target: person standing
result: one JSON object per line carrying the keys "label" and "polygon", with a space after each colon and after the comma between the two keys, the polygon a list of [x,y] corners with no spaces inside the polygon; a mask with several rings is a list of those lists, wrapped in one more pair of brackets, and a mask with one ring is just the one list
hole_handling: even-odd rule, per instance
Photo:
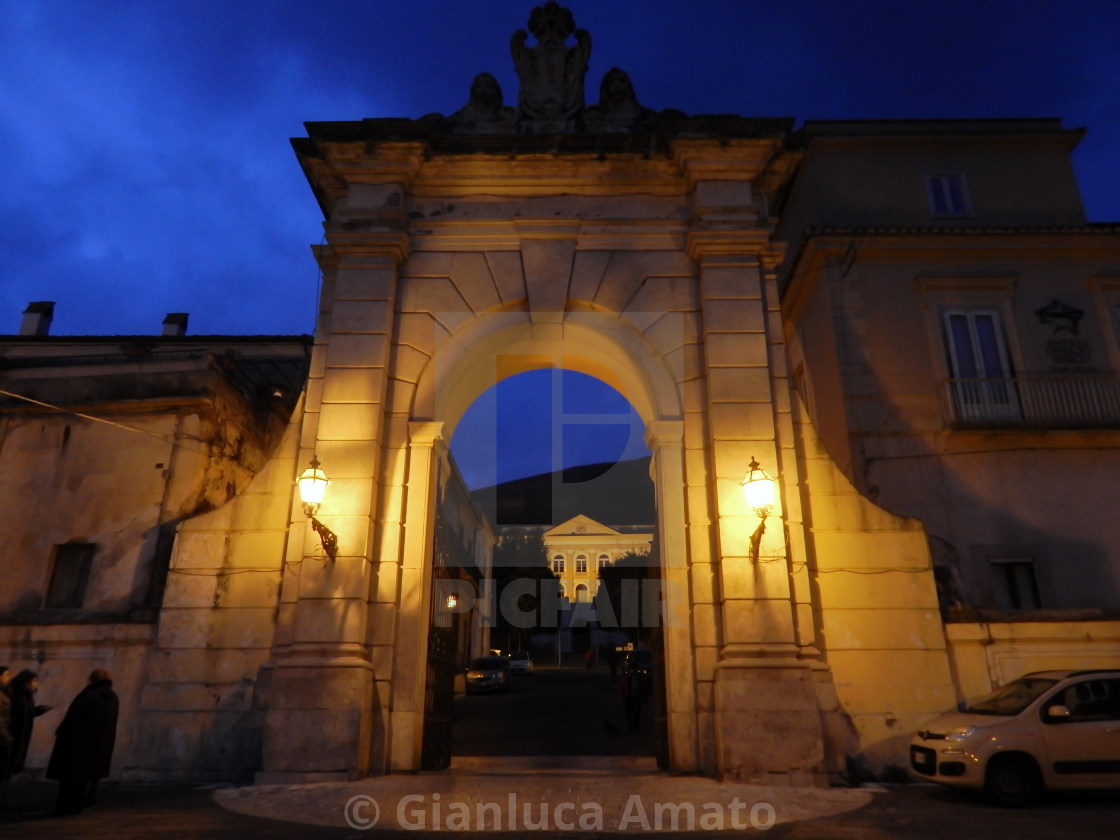
{"label": "person standing", "polygon": [[620,695],[624,706],[628,729],[633,733],[639,732],[641,728],[642,707],[649,699],[651,692],[651,679],[649,673],[637,666],[629,663],[624,665],[623,675],[620,690]]}
{"label": "person standing", "polygon": [[51,710],[54,706],[46,705],[36,705],[33,699],[39,688],[39,678],[37,673],[28,669],[24,669],[18,673],[9,686],[11,710],[11,733],[12,737],[11,754],[8,766],[9,774],[13,776],[23,770],[34,726],[34,719]]}
{"label": "person standing", "polygon": [[0,807],[4,807],[6,803],[6,783],[10,774],[9,770],[11,750],[13,741],[11,730],[11,708],[9,684],[12,680],[12,671],[5,665],[0,665]]}
{"label": "person standing", "polygon": [[55,813],[59,815],[79,814],[84,806],[95,804],[97,788],[100,780],[109,774],[116,733],[120,701],[112,688],[111,674],[106,670],[99,667],[91,672],[87,686],[74,698],[56,732],[56,739],[47,770],[47,777],[59,782],[58,796]]}

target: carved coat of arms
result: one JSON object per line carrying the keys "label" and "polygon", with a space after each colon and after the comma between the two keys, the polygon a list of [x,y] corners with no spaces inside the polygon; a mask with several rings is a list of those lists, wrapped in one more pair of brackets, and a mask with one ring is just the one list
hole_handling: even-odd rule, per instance
{"label": "carved coat of arms", "polygon": [[[569,10],[561,7],[553,0],[534,8],[529,19],[529,29],[537,39],[536,47],[527,46],[528,33],[520,29],[512,36],[511,51],[520,82],[518,106],[523,126],[530,123],[536,131],[571,131],[584,105],[584,82],[591,50],[591,36],[584,30],[575,28],[574,18]],[[565,43],[568,36],[574,36],[576,44],[570,47]]]}

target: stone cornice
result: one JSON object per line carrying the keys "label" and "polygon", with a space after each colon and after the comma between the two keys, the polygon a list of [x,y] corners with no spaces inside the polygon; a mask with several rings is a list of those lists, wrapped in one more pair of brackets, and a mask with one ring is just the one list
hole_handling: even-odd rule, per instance
{"label": "stone cornice", "polygon": [[434,446],[436,442],[442,440],[445,425],[443,421],[418,420],[409,422],[409,443],[415,446]]}
{"label": "stone cornice", "polygon": [[294,138],[291,143],[325,213],[328,217],[350,184],[398,184],[418,196],[462,196],[482,193],[499,196],[640,194],[645,195],[681,195],[703,180],[749,181],[761,174],[780,150],[793,121],[784,119],[754,120],[719,116],[663,119],[658,131],[644,133],[527,135],[457,135],[440,132],[438,120],[370,120],[334,123],[307,123],[309,138]]}
{"label": "stone cornice", "polygon": [[605,158],[598,155],[543,153],[534,155],[472,156],[435,156],[423,165],[412,184],[412,193],[420,198],[436,196],[458,197],[480,195],[499,197],[646,195],[659,196],[682,196],[689,188],[676,164],[663,157],[650,158],[640,155],[618,155]]}
{"label": "stone cornice", "polygon": [[319,141],[314,138],[294,138],[292,144],[298,159],[322,209],[325,218],[330,218],[336,206],[345,195],[351,183],[374,184],[398,183],[409,189],[428,152],[428,146],[421,142],[381,142],[372,147],[368,142],[333,142]]}
{"label": "stone cornice", "polygon": [[373,259],[379,261],[390,259],[397,265],[403,263],[412,252],[411,243],[408,235],[405,231],[363,230],[332,230],[327,232],[327,240],[332,251],[334,260]]}
{"label": "stone cornice", "polygon": [[756,256],[764,252],[768,252],[771,247],[771,230],[767,228],[756,228],[752,229],[694,229],[687,232],[686,251],[690,259],[698,263],[707,258],[718,256]]}
{"label": "stone cornice", "polygon": [[575,239],[577,250],[664,251],[679,251],[685,242],[686,226],[679,221],[617,221],[591,222],[576,220],[500,220],[480,220],[418,221],[409,226],[413,251],[502,250],[518,250],[524,240]]}
{"label": "stone cornice", "polygon": [[783,140],[781,136],[760,138],[726,139],[677,139],[672,142],[673,159],[686,178],[691,188],[699,181],[752,181],[766,170],[769,163],[782,148]]}
{"label": "stone cornice", "polygon": [[960,259],[1001,262],[1016,254],[1028,253],[1032,261],[1091,262],[1116,260],[1120,255],[1120,225],[1088,225],[1075,227],[1030,228],[960,227],[897,228],[878,227],[858,228],[808,228],[790,254],[778,279],[783,296],[797,278],[810,274],[831,260],[847,259],[849,253],[860,261],[889,261],[928,262],[932,267]]}
{"label": "stone cornice", "polygon": [[408,186],[430,153],[426,144],[415,142],[395,142],[385,141],[372,146],[367,143],[314,143],[314,155],[310,148],[299,154],[300,161],[320,161],[345,180],[352,183],[400,183]]}
{"label": "stone cornice", "polygon": [[[4,397],[0,399],[0,415],[49,416],[84,414],[94,414],[98,416],[135,415],[172,415],[189,411],[201,413],[214,408],[214,397],[207,395],[185,395],[181,396],[94,400],[86,399],[71,401],[40,399],[35,402]],[[51,397],[49,393],[41,397]]]}
{"label": "stone cornice", "polygon": [[645,441],[648,448],[656,454],[657,450],[662,447],[668,447],[679,448],[683,447],[684,435],[684,420],[655,420],[648,422],[646,428]]}

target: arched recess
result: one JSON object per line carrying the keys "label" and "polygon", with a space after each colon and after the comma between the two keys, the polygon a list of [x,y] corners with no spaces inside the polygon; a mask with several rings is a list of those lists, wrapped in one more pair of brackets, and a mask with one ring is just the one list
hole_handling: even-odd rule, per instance
{"label": "arched recess", "polygon": [[[656,351],[642,335],[622,318],[601,313],[568,311],[561,320],[534,324],[524,312],[492,313],[472,319],[447,338],[419,376],[409,427],[433,431],[438,440],[448,442],[464,412],[484,391],[501,380],[533,368],[558,367],[596,377],[624,395],[645,422],[657,514],[658,553],[665,596],[662,618],[665,674],[668,769],[679,772],[701,771],[691,615],[691,589],[688,574],[686,539],[687,530],[683,454],[683,412],[680,377],[674,375],[670,361]],[[397,638],[409,641],[409,648],[396,651],[393,679],[393,709],[411,710],[391,723],[397,744],[391,747],[390,765],[399,770],[417,769],[423,721],[414,711],[422,707],[423,671],[413,666],[427,655],[428,604],[431,582],[431,573],[423,575],[419,586],[402,591]],[[405,527],[431,529],[434,518],[429,480],[411,481],[404,501],[408,513]],[[429,473],[432,441],[427,436],[410,441],[408,474]],[[418,569],[430,566],[429,539],[407,539],[403,565]]]}
{"label": "arched recess", "polygon": [[477,316],[454,333],[438,349],[419,377],[411,419],[443,421],[445,437],[450,438],[461,416],[479,395],[502,379],[541,366],[561,367],[595,377],[621,392],[647,424],[661,420],[681,420],[682,410],[678,382],[667,362],[639,332],[618,316],[595,312],[566,312],[562,323],[532,323],[524,312],[495,312]]}

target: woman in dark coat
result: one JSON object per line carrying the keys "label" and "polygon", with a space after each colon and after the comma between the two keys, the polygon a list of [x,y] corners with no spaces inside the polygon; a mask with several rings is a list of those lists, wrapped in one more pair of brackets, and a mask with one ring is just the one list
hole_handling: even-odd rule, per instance
{"label": "woman in dark coat", "polygon": [[95,669],[90,675],[88,684],[73,700],[56,732],[56,739],[47,770],[47,777],[59,781],[59,787],[56,814],[77,814],[86,805],[94,804],[98,782],[109,774],[116,733],[119,704],[118,697],[112,689],[111,675],[104,669]]}
{"label": "woman in dark coat", "polygon": [[32,734],[35,718],[51,710],[54,706],[34,704],[34,697],[39,685],[38,673],[24,668],[12,681],[9,687],[11,711],[11,732],[12,740],[8,771],[12,775],[23,771]]}

